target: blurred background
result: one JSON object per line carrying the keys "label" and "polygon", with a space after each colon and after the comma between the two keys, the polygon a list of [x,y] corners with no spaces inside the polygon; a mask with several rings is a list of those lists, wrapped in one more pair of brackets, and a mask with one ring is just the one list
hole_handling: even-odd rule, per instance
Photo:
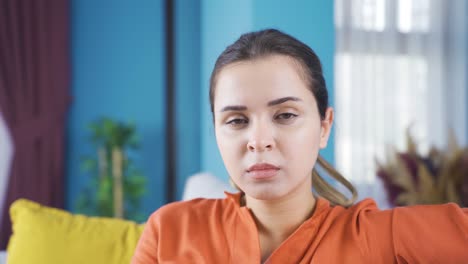
{"label": "blurred background", "polygon": [[[217,56],[244,32],[275,27],[308,44],[322,60],[331,105],[336,109],[336,121],[328,147],[320,153],[359,188],[360,198],[373,197],[382,208],[421,202],[444,202],[448,199],[437,186],[439,175],[458,175],[446,188],[460,196],[449,196],[461,205],[468,191],[466,146],[467,140],[468,2],[463,0],[297,0],[293,1],[267,0],[181,0],[101,1],[79,0],[37,0],[23,1],[1,0],[0,12],[0,245],[3,250],[11,231],[8,210],[11,202],[21,197],[73,212],[127,218],[141,222],[162,205],[182,199],[186,181],[192,175],[205,171],[224,183],[229,180],[216,146],[208,98],[209,78]],[[417,184],[425,181],[438,191],[424,191]],[[408,176],[415,185],[403,186],[402,175]],[[402,190],[410,191],[414,196],[398,196]]]}

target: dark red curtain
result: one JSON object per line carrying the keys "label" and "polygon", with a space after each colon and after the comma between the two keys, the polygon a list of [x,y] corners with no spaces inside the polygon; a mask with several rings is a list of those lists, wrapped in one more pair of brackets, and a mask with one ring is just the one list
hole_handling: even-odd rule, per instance
{"label": "dark red curtain", "polygon": [[69,0],[0,0],[0,110],[5,118],[13,139],[14,147],[14,155],[7,188],[3,217],[0,221],[0,249],[5,249],[11,232],[11,226],[8,209],[11,203],[21,197],[28,198],[47,205],[64,208],[64,155],[65,123],[69,100],[70,71],[69,52]]}

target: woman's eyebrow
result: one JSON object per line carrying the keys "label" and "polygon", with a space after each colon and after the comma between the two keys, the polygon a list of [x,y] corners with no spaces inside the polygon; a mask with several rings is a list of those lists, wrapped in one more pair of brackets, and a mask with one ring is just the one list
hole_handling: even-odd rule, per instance
{"label": "woman's eyebrow", "polygon": [[267,106],[272,106],[276,105],[281,104],[288,101],[302,101],[301,99],[296,97],[291,97],[292,96],[288,97],[285,97],[273,100],[269,102],[268,102]]}
{"label": "woman's eyebrow", "polygon": [[[289,101],[303,101],[299,98],[289,96],[291,97],[285,97],[273,100],[269,102],[268,102],[267,106],[274,106]],[[238,105],[234,105],[230,106],[226,106],[221,109],[220,112],[233,111],[243,111],[247,110],[247,107],[246,106]]]}
{"label": "woman's eyebrow", "polygon": [[246,106],[234,105],[232,106],[226,106],[221,109],[220,112],[231,111],[243,111],[247,110],[247,107]]}

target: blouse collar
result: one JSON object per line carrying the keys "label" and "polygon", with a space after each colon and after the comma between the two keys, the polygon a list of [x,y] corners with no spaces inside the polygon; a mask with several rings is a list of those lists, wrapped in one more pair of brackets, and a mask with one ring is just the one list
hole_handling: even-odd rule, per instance
{"label": "blouse collar", "polygon": [[[321,215],[323,214],[321,213],[328,211],[329,208],[330,210],[330,202],[322,197],[316,196],[316,203],[313,214],[312,215],[306,222],[310,220],[314,219]],[[242,192],[231,193],[226,191],[225,190],[226,199],[230,202],[234,204],[236,208],[243,209],[249,211],[247,207],[241,205],[241,201],[243,194]]]}

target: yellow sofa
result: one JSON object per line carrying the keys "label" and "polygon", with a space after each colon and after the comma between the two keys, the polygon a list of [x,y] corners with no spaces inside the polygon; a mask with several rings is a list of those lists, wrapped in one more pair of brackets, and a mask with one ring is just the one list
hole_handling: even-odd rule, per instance
{"label": "yellow sofa", "polygon": [[[74,215],[62,210],[47,207],[25,199],[20,199],[13,203],[10,210],[13,226],[13,234],[9,241],[7,258],[9,264],[37,263],[58,264],[73,264],[77,263],[94,264],[112,264],[129,263],[138,240],[143,230],[143,226],[133,222],[108,218],[88,217],[80,215]],[[184,187],[183,200],[188,200],[196,198],[224,198],[224,191],[235,192],[233,188],[226,182],[209,173],[198,173],[189,177]],[[0,252],[0,264],[2,264],[2,252]]]}
{"label": "yellow sofa", "polygon": [[24,199],[19,199],[12,204],[10,211],[12,222],[13,233],[9,241],[7,250],[8,254],[7,259],[9,264],[24,264],[28,263],[45,264],[65,263],[70,264],[80,263],[93,264],[129,264],[139,238],[143,230],[143,226],[133,222],[117,219],[98,217],[90,217],[71,214],[65,211],[49,207]]}

